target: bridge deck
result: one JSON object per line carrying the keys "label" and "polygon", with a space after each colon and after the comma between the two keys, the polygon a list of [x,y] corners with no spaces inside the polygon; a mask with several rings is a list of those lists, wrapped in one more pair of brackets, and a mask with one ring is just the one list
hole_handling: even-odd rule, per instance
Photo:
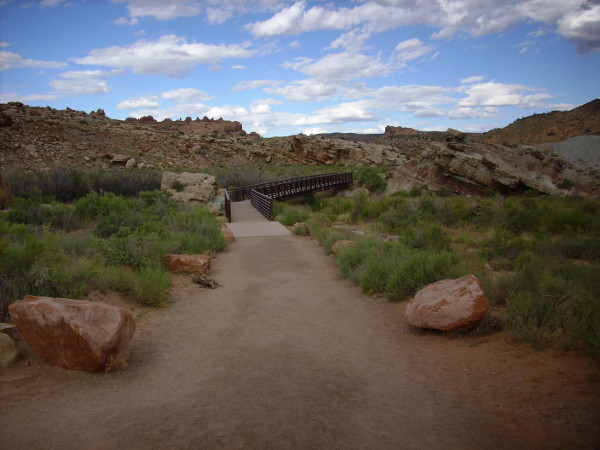
{"label": "bridge deck", "polygon": [[236,238],[249,237],[284,236],[292,233],[280,223],[275,221],[270,221],[251,205],[250,200],[232,203],[232,222],[227,225]]}

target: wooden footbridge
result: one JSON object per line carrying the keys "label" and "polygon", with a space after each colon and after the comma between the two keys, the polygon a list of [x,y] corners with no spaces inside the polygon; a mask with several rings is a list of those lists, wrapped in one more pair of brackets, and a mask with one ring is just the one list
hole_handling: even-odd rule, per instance
{"label": "wooden footbridge", "polygon": [[319,175],[300,177],[277,181],[258,184],[225,191],[225,210],[228,221],[232,222],[231,202],[241,202],[249,199],[253,207],[269,220],[273,220],[273,204],[274,200],[281,200],[310,193],[333,189],[343,189],[348,187],[352,184],[353,178],[352,173],[332,173]]}

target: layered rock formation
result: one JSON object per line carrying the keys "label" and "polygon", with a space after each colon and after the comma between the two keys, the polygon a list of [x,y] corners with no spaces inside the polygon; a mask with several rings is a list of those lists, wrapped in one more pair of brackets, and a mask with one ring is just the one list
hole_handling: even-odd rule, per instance
{"label": "layered rock formation", "polygon": [[[192,169],[221,164],[230,166],[299,165],[384,165],[392,168],[393,178],[388,184],[391,189],[408,189],[416,185],[425,185],[434,189],[445,187],[460,193],[479,195],[489,188],[508,193],[530,189],[553,195],[600,196],[600,137],[594,135],[572,138],[562,143],[537,145],[491,144],[478,135],[466,134],[454,129],[447,132],[424,132],[402,127],[388,127],[383,135],[336,134],[312,136],[299,135],[263,139],[259,137],[239,134],[240,126],[237,122],[203,119],[157,122],[151,117],[122,121],[110,119],[100,110],[88,114],[80,111],[30,107],[18,103],[0,104],[0,159],[2,169],[20,168],[44,170],[56,167],[104,168],[117,167],[157,168],[184,167]],[[222,134],[203,134],[202,128],[219,125]],[[600,120],[600,112],[588,120]],[[596,100],[588,109],[593,110]]]}

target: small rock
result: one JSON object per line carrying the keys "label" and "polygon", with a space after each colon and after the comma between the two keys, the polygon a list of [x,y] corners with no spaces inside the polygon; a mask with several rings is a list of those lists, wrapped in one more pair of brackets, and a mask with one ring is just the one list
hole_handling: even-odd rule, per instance
{"label": "small rock", "polygon": [[179,272],[196,274],[200,275],[208,272],[210,265],[210,257],[202,254],[183,254],[177,255],[173,254],[169,254],[163,256],[163,263],[167,269],[173,272]]}
{"label": "small rock", "polygon": [[227,242],[230,243],[235,241],[235,237],[232,231],[225,225],[223,225],[220,230],[221,233]]}
{"label": "small rock", "polygon": [[11,324],[4,323],[0,323],[0,333],[3,333],[9,335],[9,336],[14,338],[16,335],[18,331],[15,325]]}
{"label": "small rock", "polygon": [[343,248],[347,247],[352,244],[353,240],[339,240],[335,242],[334,242],[331,248],[332,254],[337,255],[339,251]]}
{"label": "small rock", "polygon": [[210,279],[206,277],[207,276],[203,274],[201,275],[196,274],[192,276],[192,281],[202,287],[213,289],[217,287],[222,286],[220,284],[213,279]]}
{"label": "small rock", "polygon": [[0,367],[6,368],[12,366],[16,361],[18,357],[18,352],[15,346],[13,339],[5,333],[0,333]]}
{"label": "small rock", "polygon": [[292,233],[296,235],[307,236],[310,234],[309,228],[307,224],[303,222],[297,222],[299,223],[295,223],[292,227]]}
{"label": "small rock", "polygon": [[135,168],[137,164],[137,163],[135,158],[129,158],[125,164],[125,168],[128,169]]}

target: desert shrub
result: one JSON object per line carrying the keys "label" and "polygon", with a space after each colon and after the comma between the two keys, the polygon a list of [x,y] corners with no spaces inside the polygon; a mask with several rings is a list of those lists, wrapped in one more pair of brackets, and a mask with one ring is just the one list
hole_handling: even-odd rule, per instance
{"label": "desert shrub", "polygon": [[220,252],[226,248],[226,242],[220,231],[220,224],[210,212],[205,207],[199,206],[194,206],[186,210],[171,214],[167,220],[168,238],[179,242],[173,252],[188,253],[202,253],[208,251]]}
{"label": "desert shrub", "polygon": [[8,220],[13,223],[19,223],[39,226],[46,225],[54,229],[65,230],[73,230],[81,227],[83,222],[80,217],[76,214],[74,209],[68,205],[62,204],[40,204],[37,200],[22,198],[16,198],[7,215]]}
{"label": "desert shrub", "polygon": [[440,226],[435,224],[420,221],[415,224],[404,228],[404,233],[401,237],[402,242],[411,247],[418,249],[429,249],[441,251],[450,249],[450,239]]}
{"label": "desert shrub", "polygon": [[148,265],[140,268],[133,278],[133,282],[130,293],[133,298],[146,305],[151,306],[159,306],[167,301],[168,290],[171,285],[171,275],[159,266],[153,265]]}
{"label": "desert shrub", "polygon": [[323,248],[326,254],[331,254],[333,244],[339,240],[352,239],[352,233],[347,230],[341,230],[332,228],[331,225],[325,216],[321,214],[315,214],[306,222],[308,226],[310,235],[316,239]]}
{"label": "desert shrub", "polygon": [[14,301],[23,297],[27,294],[60,297],[81,298],[87,292],[88,286],[87,280],[91,277],[95,269],[95,265],[91,262],[84,259],[73,259],[62,253],[55,236],[46,233],[34,234],[30,228],[21,224],[10,224],[0,218],[0,316],[6,317],[8,306]]}
{"label": "desert shrub", "polygon": [[304,223],[297,223],[292,226],[292,233],[295,235],[301,236],[305,236],[309,235],[309,230],[308,226]]}
{"label": "desert shrub", "polygon": [[69,202],[85,195],[91,190],[91,183],[85,174],[78,169],[62,167],[46,172],[27,172],[23,170],[18,170],[10,171],[5,174],[6,183],[11,194],[15,197],[29,198],[41,200],[50,198],[65,202]]}
{"label": "desert shrub", "polygon": [[13,199],[10,193],[4,187],[0,185],[0,210],[3,210],[8,208],[11,204]]}
{"label": "desert shrub", "polygon": [[234,167],[222,167],[211,170],[214,175],[219,186],[226,188],[235,188],[264,183],[282,179],[269,171],[256,167],[232,166]]}
{"label": "desert shrub", "polygon": [[293,225],[294,223],[303,222],[307,220],[311,213],[311,210],[307,206],[301,205],[291,205],[280,202],[277,202],[276,212],[275,217],[276,220],[287,226]]}
{"label": "desert shrub", "polygon": [[97,256],[99,243],[99,239],[88,229],[83,229],[66,233],[64,232],[57,235],[60,248],[69,256],[75,258],[93,258]]}
{"label": "desert shrub", "polygon": [[376,168],[372,167],[360,167],[355,171],[354,175],[354,179],[358,185],[367,189],[371,192],[375,193],[379,193],[385,191],[387,184],[384,178],[380,175],[381,171]]}
{"label": "desert shrub", "polygon": [[534,258],[518,265],[513,275],[507,276],[506,285],[510,282],[519,283],[518,288],[511,287],[505,291],[507,310],[507,322],[511,330],[520,337],[539,346],[545,346],[557,344],[565,348],[586,348],[594,353],[600,353],[600,287],[597,280],[600,275],[600,266],[579,266],[568,263],[544,267],[539,261]]}
{"label": "desert shrub", "polygon": [[457,278],[470,272],[466,264],[458,254],[448,251],[439,252],[431,250],[415,251],[407,253],[405,258],[396,266],[389,279],[385,289],[386,294],[391,301],[400,301],[414,294],[420,289],[431,283],[445,279]]}
{"label": "desert shrub", "polygon": [[111,193],[123,196],[131,197],[136,196],[142,192],[147,191],[152,191],[160,189],[162,175],[160,171],[146,169],[140,170],[133,169],[129,170],[102,170],[90,173],[89,176],[93,190],[100,194]]}

